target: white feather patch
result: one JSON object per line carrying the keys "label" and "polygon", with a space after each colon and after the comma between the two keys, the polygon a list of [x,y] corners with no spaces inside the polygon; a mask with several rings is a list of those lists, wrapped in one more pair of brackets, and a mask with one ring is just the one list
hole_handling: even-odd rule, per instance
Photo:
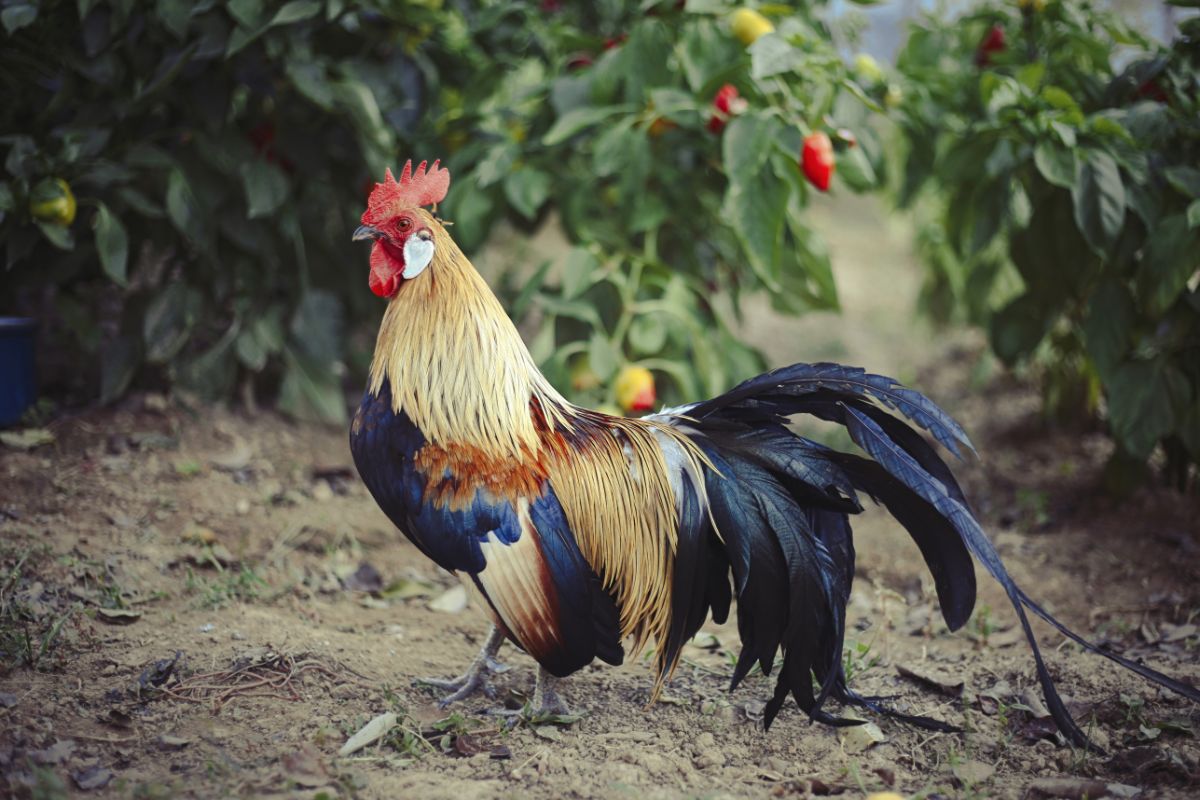
{"label": "white feather patch", "polygon": [[435,246],[433,241],[412,236],[405,242],[403,250],[405,266],[401,274],[406,280],[414,278],[424,271],[431,261],[434,253]]}

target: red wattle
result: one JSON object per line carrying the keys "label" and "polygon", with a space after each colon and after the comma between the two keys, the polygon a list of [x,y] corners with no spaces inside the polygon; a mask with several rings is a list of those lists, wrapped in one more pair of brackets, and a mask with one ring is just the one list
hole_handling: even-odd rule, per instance
{"label": "red wattle", "polygon": [[369,286],[372,292],[382,298],[389,298],[396,293],[402,281],[402,275],[403,265],[396,262],[395,258],[388,253],[383,242],[376,242],[372,250],[370,261],[371,266],[369,278]]}

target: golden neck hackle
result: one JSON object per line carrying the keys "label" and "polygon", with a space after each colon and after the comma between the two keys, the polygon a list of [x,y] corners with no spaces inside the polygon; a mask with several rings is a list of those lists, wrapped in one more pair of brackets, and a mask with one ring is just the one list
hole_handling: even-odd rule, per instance
{"label": "golden neck hackle", "polygon": [[404,283],[388,305],[378,335],[370,373],[370,392],[376,395],[389,380],[394,411],[403,410],[430,442],[438,445],[465,444],[496,458],[528,459],[539,451],[538,435],[530,411],[530,399],[537,398],[554,415],[567,404],[540,373],[499,301],[440,223],[422,209],[421,213],[434,235],[435,253],[429,268],[415,278]]}

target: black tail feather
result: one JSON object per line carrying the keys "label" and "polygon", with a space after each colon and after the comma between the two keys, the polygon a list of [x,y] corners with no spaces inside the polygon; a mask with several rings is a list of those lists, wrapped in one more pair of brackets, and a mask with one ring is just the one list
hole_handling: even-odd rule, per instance
{"label": "black tail feather", "polygon": [[[753,378],[719,397],[659,418],[677,422],[717,468],[704,481],[712,519],[696,505],[683,520],[677,569],[677,591],[691,598],[676,600],[668,654],[672,658],[703,621],[705,610],[728,612],[730,594],[725,571],[731,571],[743,646],[730,684],[733,690],[756,662],[768,676],[780,648],[784,658],[764,718],[768,727],[790,694],[811,719],[835,725],[856,724],[821,709],[828,697],[934,731],[957,731],[955,725],[903,713],[848,689],[842,662],[846,607],[854,574],[854,548],[847,514],[859,511],[858,491],[885,505],[914,539],[933,575],[943,614],[951,630],[961,627],[973,611],[976,589],[972,554],[1002,586],[1011,601],[1031,649],[1047,707],[1062,733],[1075,745],[1095,749],[1068,713],[1052,681],[1026,614],[1026,608],[1089,651],[1102,655],[1151,681],[1200,703],[1197,688],[1103,649],[1074,633],[1031,599],[1013,581],[975,517],[949,467],[918,432],[890,412],[899,412],[957,456],[959,444],[975,452],[961,426],[933,402],[885,377],[834,364],[796,365]],[[791,433],[783,423],[800,412],[845,425],[853,441],[874,460],[835,451]]]}

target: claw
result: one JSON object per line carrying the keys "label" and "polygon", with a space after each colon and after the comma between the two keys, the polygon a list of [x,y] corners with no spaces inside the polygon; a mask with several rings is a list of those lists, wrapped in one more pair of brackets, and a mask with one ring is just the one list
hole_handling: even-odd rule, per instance
{"label": "claw", "polygon": [[571,715],[572,711],[557,693],[557,686],[562,681],[549,673],[543,668],[539,668],[534,694],[532,715],[536,717],[567,715]]}
{"label": "claw", "polygon": [[495,699],[496,691],[488,684],[488,677],[506,671],[508,667],[495,660],[495,655],[503,639],[503,635],[497,628],[493,627],[481,651],[463,675],[451,679],[429,678],[418,678],[416,683],[451,692],[437,701],[438,706],[443,709],[456,702],[463,701],[481,692],[490,699]]}

